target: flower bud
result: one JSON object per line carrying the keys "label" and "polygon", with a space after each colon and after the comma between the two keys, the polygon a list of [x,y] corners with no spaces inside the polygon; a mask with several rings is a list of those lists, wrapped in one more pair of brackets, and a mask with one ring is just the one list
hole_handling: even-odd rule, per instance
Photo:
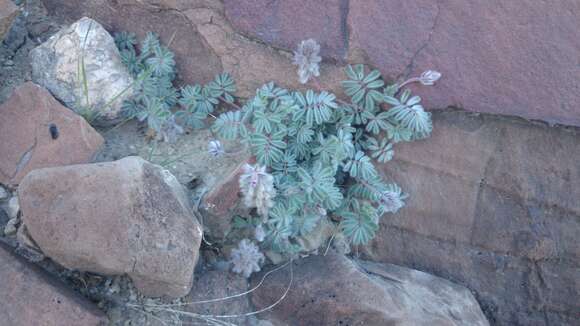
{"label": "flower bud", "polygon": [[427,86],[432,85],[441,78],[442,74],[440,72],[431,70],[426,70],[428,71],[423,72],[419,78],[419,80],[422,84]]}
{"label": "flower bud", "polygon": [[208,147],[208,153],[213,156],[216,157],[220,156],[225,153],[224,152],[223,147],[220,141],[218,140],[213,140],[209,142]]}

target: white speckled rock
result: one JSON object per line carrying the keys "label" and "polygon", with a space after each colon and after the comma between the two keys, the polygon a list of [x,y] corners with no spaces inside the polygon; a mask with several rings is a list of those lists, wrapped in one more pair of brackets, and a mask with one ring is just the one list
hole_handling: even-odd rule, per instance
{"label": "white speckled rock", "polygon": [[5,210],[9,218],[12,219],[16,218],[20,209],[19,201],[18,196],[13,196],[8,202]]}
{"label": "white speckled rock", "polygon": [[[83,114],[87,111],[97,111],[97,117],[93,122],[104,125],[109,125],[118,121],[122,102],[133,94],[133,79],[121,60],[120,55],[113,38],[98,22],[85,17],[57,33],[44,43],[31,51],[32,77],[35,82],[47,88],[52,94],[78,113]],[[86,79],[80,72],[84,65]],[[85,92],[85,79],[87,92]]]}

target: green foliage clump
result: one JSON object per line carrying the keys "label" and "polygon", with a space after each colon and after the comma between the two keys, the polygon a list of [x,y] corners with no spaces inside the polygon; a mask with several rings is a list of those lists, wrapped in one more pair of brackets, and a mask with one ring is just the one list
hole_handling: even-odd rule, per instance
{"label": "green foliage clump", "polygon": [[205,126],[205,121],[212,113],[220,101],[230,102],[234,101],[232,95],[236,90],[234,82],[228,74],[220,74],[212,81],[205,85],[186,85],[179,90],[173,85],[176,77],[176,64],[173,52],[167,47],[162,45],[157,35],[149,32],[139,44],[135,34],[124,32],[115,34],[115,42],[120,52],[122,61],[135,79],[134,96],[123,103],[123,112],[127,119],[136,118],[140,121],[145,122],[149,128],[155,132],[159,139],[171,141],[186,128],[201,128]]}
{"label": "green foliage clump", "polygon": [[[427,138],[432,130],[431,115],[421,106],[421,98],[403,87],[409,82],[420,82],[424,85],[432,85],[442,75],[434,70],[400,84],[387,85],[378,70],[367,71],[363,65],[348,66],[345,70],[347,79],[341,83],[349,102],[338,100],[335,94],[316,88],[303,91],[293,91],[278,87],[272,82],[264,85],[241,107],[234,103],[235,83],[227,73],[221,74],[206,85],[187,85],[178,90],[173,85],[176,76],[174,54],[162,44],[154,33],[149,33],[139,45],[135,35],[128,33],[118,33],[115,38],[123,61],[136,80],[135,96],[124,103],[123,110],[128,118],[136,118],[146,123],[161,139],[170,141],[185,128],[203,128],[209,115],[215,119],[211,129],[219,137],[230,140],[240,139],[251,151],[257,162],[256,166],[246,166],[240,182],[246,206],[257,208],[258,219],[250,219],[252,227],[256,229],[257,240],[280,252],[297,252],[301,250],[299,238],[310,236],[319,223],[331,221],[337,225],[337,230],[354,245],[365,245],[375,236],[382,216],[386,213],[395,213],[405,205],[404,201],[407,196],[397,184],[384,181],[373,164],[373,159],[381,163],[389,162],[394,156],[394,144]],[[295,56],[301,84],[319,76],[319,47],[313,40],[301,44]],[[229,103],[235,110],[222,113],[217,118],[212,114],[220,102]],[[216,140],[209,143],[208,151],[215,156],[223,154],[221,143]]]}
{"label": "green foliage clump", "polygon": [[[236,110],[222,113],[212,126],[214,132],[225,139],[239,139],[250,148],[257,161],[257,166],[246,169],[271,174],[274,181],[275,195],[266,216],[261,216],[263,221],[259,226],[266,231],[265,243],[280,252],[293,252],[302,250],[296,240],[311,233],[324,218],[336,223],[339,231],[354,245],[365,245],[375,236],[382,214],[395,213],[402,207],[407,196],[398,185],[383,180],[371,160],[386,163],[394,157],[394,144],[428,137],[432,131],[431,116],[420,104],[421,98],[397,85],[386,85],[378,70],[367,72],[363,65],[347,66],[345,71],[347,78],[342,84],[346,95],[351,99],[347,102],[338,100],[334,94],[321,90],[291,91],[269,83],[258,89],[254,97]],[[241,183],[246,188],[259,185],[259,178],[254,176],[255,184]],[[252,179],[248,171],[243,180]],[[245,194],[249,189],[242,189]]]}

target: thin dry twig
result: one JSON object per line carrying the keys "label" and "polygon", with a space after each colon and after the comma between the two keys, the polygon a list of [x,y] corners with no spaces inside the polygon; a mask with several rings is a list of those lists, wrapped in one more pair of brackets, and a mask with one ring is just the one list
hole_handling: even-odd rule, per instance
{"label": "thin dry twig", "polygon": [[199,301],[195,301],[183,303],[169,304],[160,305],[156,304],[148,305],[143,305],[149,307],[167,307],[184,306],[196,304],[200,304],[213,303],[217,302],[224,301],[240,297],[251,293],[258,289],[264,282],[267,277],[273,273],[277,272],[277,271],[282,269],[292,263],[292,259],[284,264],[277,267],[276,268],[265,273],[258,284],[252,288],[244,292],[230,296],[225,297],[221,298],[211,299]]}
{"label": "thin dry twig", "polygon": [[[264,275],[258,284],[250,290],[234,295],[226,297],[185,303],[158,305],[157,304],[151,305],[144,304],[140,305],[134,304],[127,304],[128,307],[134,310],[143,312],[151,316],[155,315],[137,308],[141,307],[147,307],[153,310],[160,312],[172,313],[205,322],[207,324],[221,326],[234,326],[236,325],[220,319],[226,319],[247,317],[259,314],[272,309],[285,299],[291,288],[294,280],[293,269],[293,258],[291,260],[280,266],[264,274]],[[290,265],[290,281],[282,296],[272,304],[259,310],[241,314],[223,315],[200,314],[177,310],[170,307],[181,306],[193,304],[209,303],[223,301],[246,295],[258,289],[269,275],[287,266]],[[154,318],[160,320],[159,316]],[[193,324],[193,321],[188,324]]]}
{"label": "thin dry twig", "polygon": [[290,290],[293,283],[293,260],[291,260],[283,266],[290,264],[290,281],[284,293],[277,301],[270,305],[264,308],[258,310],[243,314],[223,315],[214,315],[208,314],[208,315],[192,313],[168,308],[162,309],[162,311],[172,312],[178,314],[195,318],[234,318],[247,317],[259,314],[269,310],[273,308],[283,301],[287,295]]}

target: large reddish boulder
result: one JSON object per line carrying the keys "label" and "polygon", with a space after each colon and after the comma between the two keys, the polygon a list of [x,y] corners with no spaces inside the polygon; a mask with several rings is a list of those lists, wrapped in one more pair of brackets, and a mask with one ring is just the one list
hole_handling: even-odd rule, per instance
{"label": "large reddish boulder", "polygon": [[505,2],[501,6],[487,1],[468,1],[456,0],[440,2],[426,0],[418,1],[392,0],[352,0],[348,20],[351,50],[361,49],[368,58],[368,62],[376,66],[388,76],[403,76],[416,75],[427,69],[436,69],[442,72],[444,77],[437,87],[422,91],[427,107],[440,108],[451,106],[464,108],[471,111],[515,115],[530,119],[538,119],[553,123],[580,125],[580,110],[577,105],[580,100],[577,54],[580,50],[580,39],[577,34],[580,29],[580,1],[544,2],[532,0]]}
{"label": "large reddish boulder", "polygon": [[0,243],[0,296],[2,300],[0,307],[0,321],[1,325],[20,326],[38,325],[49,326],[73,326],[77,325],[96,326],[104,326],[109,324],[106,316],[88,301],[69,289],[63,284],[52,278],[39,268],[18,257],[4,244]]}
{"label": "large reddish boulder", "polygon": [[[313,256],[296,261],[293,272],[286,268],[270,275],[251,295],[252,301],[258,310],[270,306],[279,300],[284,294],[293,276],[291,287],[286,296],[264,316],[283,325],[450,325],[489,325],[478,304],[468,289],[443,279],[415,270],[389,264],[380,264],[363,261],[355,261],[330,251],[327,256]],[[254,277],[252,284],[256,285],[265,274],[261,273]]]}
{"label": "large reddish boulder", "polygon": [[380,168],[387,178],[396,182],[410,195],[406,206],[396,214],[383,217],[378,235],[368,249],[367,256],[375,260],[411,266],[464,284],[474,291],[491,322],[509,325],[553,325],[574,324],[572,311],[579,311],[580,284],[577,280],[580,266],[580,201],[580,167],[580,133],[576,130],[567,130],[510,119],[456,112],[434,113],[434,131],[432,137],[422,141],[396,145],[394,160]]}
{"label": "large reddish boulder", "polygon": [[0,183],[15,186],[29,171],[40,168],[83,163],[90,162],[103,143],[103,138],[80,116],[63,106],[45,89],[28,81],[16,89],[8,100],[0,106]]}
{"label": "large reddish boulder", "polygon": [[194,216],[188,199],[182,187],[169,172],[138,157],[129,157],[113,162],[78,165],[34,170],[25,177],[18,189],[23,223],[32,239],[44,254],[66,268],[111,275],[127,274],[144,295],[178,297],[186,295],[192,286],[194,268],[197,262],[202,235],[201,227]]}

